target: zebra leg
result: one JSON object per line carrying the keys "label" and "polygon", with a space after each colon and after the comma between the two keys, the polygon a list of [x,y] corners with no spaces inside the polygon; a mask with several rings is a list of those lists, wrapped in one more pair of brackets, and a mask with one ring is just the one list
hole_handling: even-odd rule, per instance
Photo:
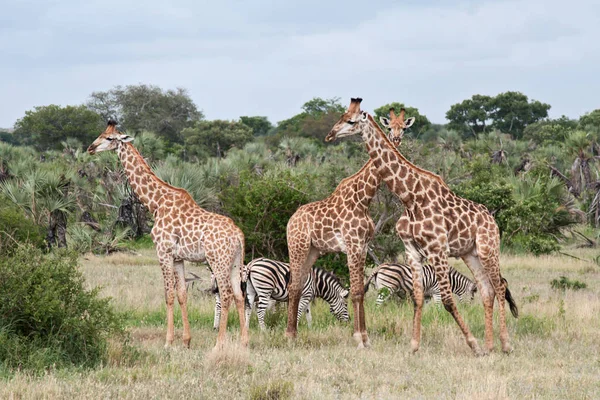
{"label": "zebra leg", "polygon": [[266,295],[268,296],[259,297],[257,309],[257,313],[259,324],[261,331],[266,331],[265,319],[266,311],[269,305],[270,299],[270,294]]}
{"label": "zebra leg", "polygon": [[[311,296],[309,296],[303,295],[300,300],[299,304],[297,320],[298,318],[298,322],[302,316],[302,315],[309,306],[310,300],[311,300]],[[309,323],[309,328],[310,326],[311,318],[310,320],[307,314],[307,320]]]}
{"label": "zebra leg", "polygon": [[245,323],[248,328],[250,323],[250,318],[255,305],[256,292],[249,278],[247,284],[247,289],[245,305]]}
{"label": "zebra leg", "polygon": [[312,317],[310,308],[310,304],[308,304],[306,308],[306,318],[308,326],[311,327],[312,325]]}
{"label": "zebra leg", "polygon": [[214,318],[213,329],[216,330],[219,328],[219,325],[221,313],[221,305],[219,293],[215,293],[215,299]]}

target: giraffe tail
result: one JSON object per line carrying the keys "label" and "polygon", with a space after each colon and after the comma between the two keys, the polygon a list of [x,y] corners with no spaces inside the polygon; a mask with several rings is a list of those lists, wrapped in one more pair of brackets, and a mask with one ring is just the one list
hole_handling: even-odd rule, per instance
{"label": "giraffe tail", "polygon": [[513,317],[518,318],[518,308],[516,303],[509,289],[508,288],[508,284],[505,278],[501,278],[505,286],[505,298],[509,305]]}

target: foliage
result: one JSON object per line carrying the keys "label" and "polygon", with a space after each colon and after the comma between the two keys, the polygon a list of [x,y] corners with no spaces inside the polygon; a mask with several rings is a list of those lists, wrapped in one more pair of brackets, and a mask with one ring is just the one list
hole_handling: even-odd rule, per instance
{"label": "foliage", "polygon": [[560,276],[560,279],[553,279],[551,282],[551,286],[553,289],[560,290],[564,291],[568,289],[571,290],[578,290],[587,288],[587,283],[576,280],[572,280],[565,276]]}
{"label": "foliage", "polygon": [[61,107],[57,105],[50,105],[46,106],[36,107],[31,111],[26,111],[25,116],[16,122],[14,135],[21,144],[34,146],[39,152],[52,149],[57,150],[62,149],[61,142],[67,138],[75,138],[83,144],[90,144],[103,129],[103,122],[100,115],[88,109],[84,106],[71,106]]}
{"label": "foliage", "polygon": [[521,138],[526,126],[547,117],[550,105],[533,100],[529,101],[528,97],[521,92],[510,92],[501,93],[494,97],[482,95],[475,95],[463,102],[452,105],[446,114],[446,118],[451,122],[447,126],[462,133],[463,137],[476,136],[480,133],[485,132],[491,127],[510,134],[515,138]]}
{"label": "foliage", "polygon": [[583,129],[592,128],[599,129],[600,127],[600,109],[597,109],[580,117],[579,122],[579,127]]}
{"label": "foliage", "polygon": [[414,132],[413,136],[418,137],[424,132],[430,129],[431,123],[426,116],[421,114],[417,108],[406,106],[402,103],[397,102],[393,102],[379,107],[374,110],[374,115],[375,119],[379,124],[379,117],[388,117],[390,108],[394,108],[397,115],[403,107],[405,110],[405,118],[414,117],[415,121],[409,132]]}
{"label": "foliage", "polygon": [[32,220],[26,217],[21,210],[8,202],[8,200],[0,196],[0,257],[5,256],[11,253],[17,248],[19,244],[25,243],[29,243],[38,248],[44,247],[44,238],[39,226],[35,224]]}
{"label": "foliage", "polygon": [[118,86],[104,92],[93,92],[86,106],[101,116],[105,121],[111,118],[116,118],[124,129],[133,133],[138,133],[144,131],[153,131],[161,138],[168,142],[182,143],[181,131],[192,126],[204,118],[203,112],[199,111],[186,90],[181,88],[164,90],[157,86],[141,84],[138,85]]}
{"label": "foliage", "polygon": [[221,194],[220,198],[223,204],[223,211],[233,218],[246,235],[246,252],[249,258],[263,256],[279,260],[288,260],[286,229],[288,220],[300,206],[307,203],[309,199],[307,192],[310,182],[307,176],[294,175],[288,170],[284,170],[276,175],[258,176],[249,172],[241,172],[238,185],[226,188]]}
{"label": "foliage", "polygon": [[553,120],[547,120],[541,121],[528,125],[523,132],[523,139],[530,140],[539,145],[558,143],[563,143],[565,139],[577,126],[577,122],[569,119],[565,116],[562,116],[561,118]]}
{"label": "foliage", "polygon": [[254,136],[263,136],[268,134],[273,128],[272,123],[264,116],[240,116],[240,122],[251,128]]}
{"label": "foliage", "polygon": [[292,398],[294,386],[292,382],[279,380],[275,380],[267,384],[261,385],[255,385],[250,388],[250,394],[249,398],[252,400],[284,400]]}
{"label": "foliage", "polygon": [[78,269],[76,254],[61,252],[45,255],[40,250],[30,246],[25,246],[16,251],[12,257],[0,258],[0,361],[7,369],[29,369],[37,372],[50,368],[59,368],[71,366],[92,367],[107,359],[108,338],[123,333],[120,320],[113,310],[109,299],[98,298],[99,289],[87,290],[82,276]]}
{"label": "foliage", "polygon": [[239,122],[218,120],[212,121],[199,121],[192,127],[187,128],[182,131],[188,157],[195,157],[202,160],[208,157],[223,157],[226,151],[235,146],[241,148],[246,143],[251,140],[253,136],[253,132],[251,128],[244,124]]}
{"label": "foliage", "polygon": [[298,136],[314,138],[320,141],[322,141],[331,128],[337,121],[345,109],[341,104],[339,98],[324,99],[316,97],[306,102],[302,107],[303,112],[279,123],[276,132],[281,136]]}

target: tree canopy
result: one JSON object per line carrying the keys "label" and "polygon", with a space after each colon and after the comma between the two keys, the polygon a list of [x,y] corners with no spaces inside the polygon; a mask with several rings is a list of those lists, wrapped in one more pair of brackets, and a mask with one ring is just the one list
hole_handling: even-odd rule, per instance
{"label": "tree canopy", "polygon": [[62,149],[62,142],[69,138],[73,138],[79,141],[82,148],[88,145],[103,131],[105,123],[100,115],[84,106],[69,106],[63,107],[56,105],[34,107],[34,110],[26,111],[25,116],[17,121],[15,125],[14,137],[21,143],[25,145],[30,145],[41,151]]}
{"label": "tree canopy", "polygon": [[254,136],[263,136],[269,133],[273,128],[273,124],[264,116],[241,116],[239,121],[250,127],[253,131]]}
{"label": "tree canopy", "polygon": [[248,126],[240,122],[220,120],[214,120],[212,121],[197,121],[193,127],[187,128],[182,131],[188,157],[198,157],[200,160],[208,157],[222,157],[227,150],[234,146],[241,147],[253,138],[253,130]]}
{"label": "tree canopy", "polygon": [[476,95],[459,103],[452,105],[445,117],[450,121],[447,127],[458,131],[465,137],[476,137],[480,133],[486,132],[490,128],[497,129],[504,133],[510,134],[515,138],[521,138],[527,125],[537,122],[547,117],[550,105],[534,100],[529,101],[528,97],[521,92],[510,92],[501,93],[494,97],[483,95]]}
{"label": "tree canopy", "polygon": [[86,106],[100,115],[106,120],[110,118],[116,118],[123,129],[135,133],[146,131],[154,132],[160,137],[171,143],[182,143],[181,130],[193,126],[195,122],[202,120],[205,116],[199,111],[186,90],[181,88],[173,90],[164,90],[157,86],[140,84],[138,85],[119,86],[104,92],[93,92]]}

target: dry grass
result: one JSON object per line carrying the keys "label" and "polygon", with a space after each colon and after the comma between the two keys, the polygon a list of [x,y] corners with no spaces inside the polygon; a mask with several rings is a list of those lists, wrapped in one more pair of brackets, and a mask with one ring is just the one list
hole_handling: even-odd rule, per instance
{"label": "dry grass", "polygon": [[[416,356],[408,353],[412,310],[411,305],[390,303],[379,309],[374,308],[374,293],[368,293],[367,320],[373,347],[365,351],[356,351],[351,335],[351,327],[334,321],[325,305],[320,303],[314,307],[314,328],[310,330],[302,322],[298,340],[290,345],[284,337],[285,315],[282,311],[268,318],[273,330],[262,335],[257,329],[255,316],[252,322],[250,350],[239,349],[235,344],[239,333],[235,316],[231,316],[230,338],[233,342],[224,353],[216,354],[212,351],[217,334],[212,330],[212,299],[196,290],[191,296],[192,350],[183,349],[179,338],[174,348],[163,350],[165,330],[164,300],[161,275],[152,253],[144,251],[140,256],[120,255],[103,258],[89,256],[83,262],[83,271],[90,285],[102,285],[104,294],[113,297],[118,309],[129,313],[133,341],[146,354],[131,366],[110,366],[90,371],[56,371],[36,379],[20,373],[0,385],[0,398],[161,398],[326,398],[459,398],[463,399],[544,398],[600,398],[600,267],[564,257],[544,257],[502,256],[502,270],[520,307],[521,317],[517,322],[512,317],[509,324],[514,350],[509,356],[497,351],[486,357],[476,358],[471,354],[454,323],[444,310],[433,306],[425,308],[422,349]],[[477,299],[472,305],[461,305],[461,311],[482,345],[483,329],[483,310]],[[551,289],[550,281],[562,275],[588,283],[586,290],[561,292]],[[598,252],[579,251],[578,256],[589,259]],[[206,276],[203,268],[191,267]],[[455,263],[460,270],[466,270],[461,263]]]}

